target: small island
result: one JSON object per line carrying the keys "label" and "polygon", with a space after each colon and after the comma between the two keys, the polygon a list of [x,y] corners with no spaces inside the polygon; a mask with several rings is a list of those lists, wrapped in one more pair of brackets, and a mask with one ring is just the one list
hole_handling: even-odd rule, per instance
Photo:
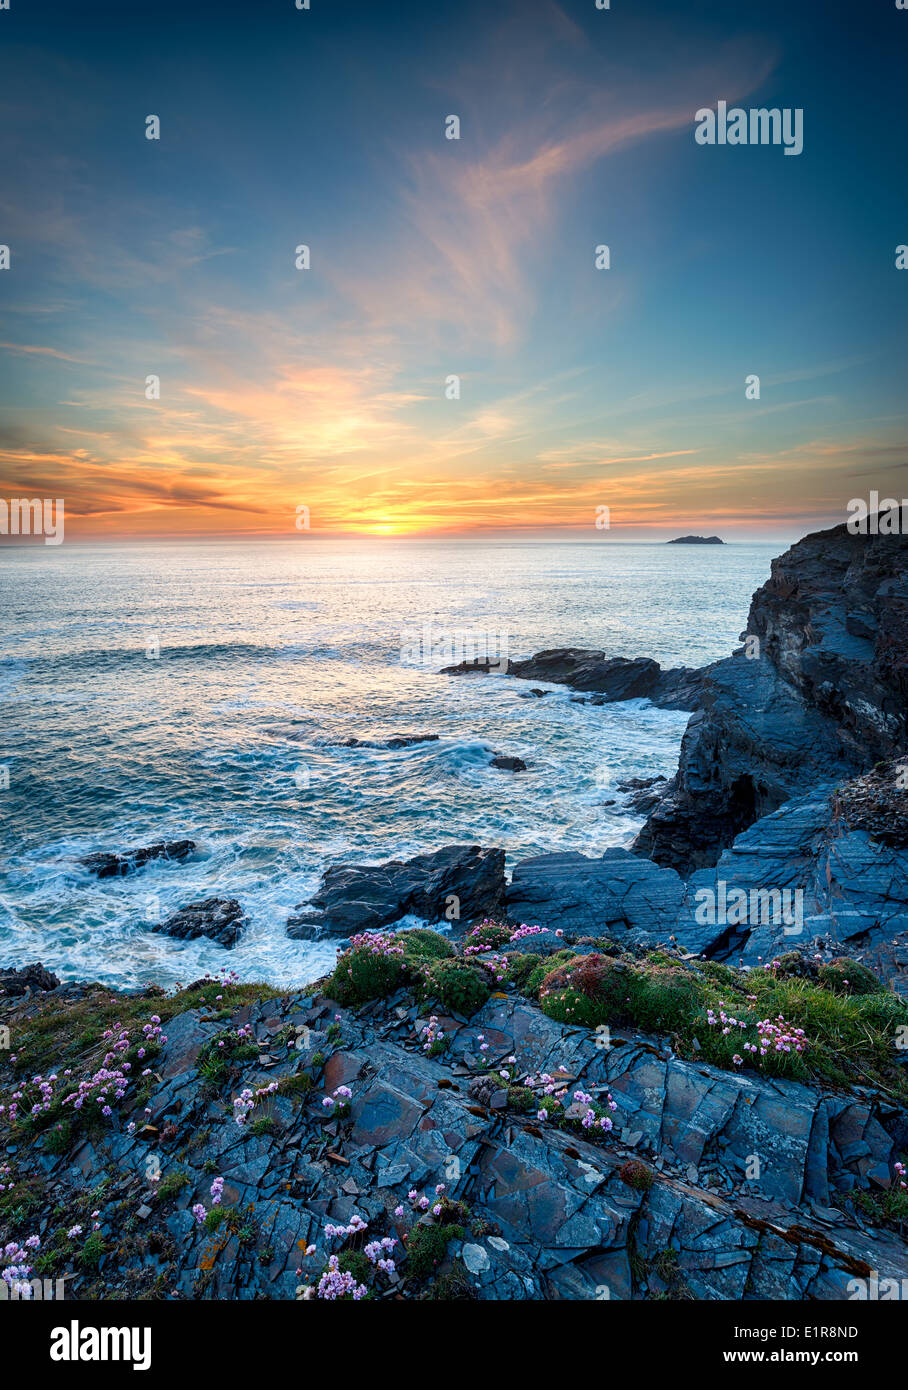
{"label": "small island", "polygon": [[697,544],[706,545],[725,544],[718,536],[705,537],[692,535],[671,539],[667,544]]}

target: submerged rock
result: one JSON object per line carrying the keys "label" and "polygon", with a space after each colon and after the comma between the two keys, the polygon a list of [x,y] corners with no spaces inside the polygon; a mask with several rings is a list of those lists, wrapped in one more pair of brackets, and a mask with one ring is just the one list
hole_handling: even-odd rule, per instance
{"label": "submerged rock", "polygon": [[181,939],[192,939],[206,935],[228,949],[234,946],[245,928],[247,920],[239,902],[235,899],[226,899],[213,896],[196,903],[189,904],[152,929],[155,933],[163,933]]}
{"label": "submerged rock", "polygon": [[123,876],[150,861],[160,859],[182,861],[195,851],[196,845],[194,841],[186,839],[178,841],[162,841],[146,847],[126,851],[121,853],[107,852],[94,853],[80,860],[81,864],[98,877]]}
{"label": "submerged rock", "polygon": [[513,771],[520,771],[527,770],[527,765],[523,760],[518,757],[509,755],[495,754],[491,760],[488,766],[499,769]]}
{"label": "submerged rock", "polygon": [[432,732],[432,734],[409,734],[395,735],[383,740],[362,740],[352,736],[338,746],[354,748],[399,749],[425,742],[439,741],[440,735]]}
{"label": "submerged rock", "polygon": [[377,865],[342,865],[329,867],[315,896],[288,919],[288,934],[295,939],[312,940],[327,935],[342,937],[387,925],[410,913],[429,921],[443,921],[450,906],[457,906],[458,920],[465,922],[494,913],[504,900],[504,850],[451,844],[431,853],[418,855],[406,861],[390,861]]}

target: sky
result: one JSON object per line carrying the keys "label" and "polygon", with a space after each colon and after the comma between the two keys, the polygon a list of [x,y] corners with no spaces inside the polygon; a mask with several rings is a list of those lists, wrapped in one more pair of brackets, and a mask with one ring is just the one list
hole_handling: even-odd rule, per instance
{"label": "sky", "polygon": [[[0,15],[0,244],[10,246],[9,270],[0,270],[0,497],[63,497],[67,539],[333,535],[608,540],[661,539],[691,531],[734,539],[788,539],[843,520],[851,497],[908,496],[907,271],[896,270],[896,246],[908,242],[903,96],[908,17],[892,0],[838,3],[616,0],[604,11],[593,0],[311,1],[307,12],[288,0],[156,0],[154,6],[14,0]],[[695,112],[723,100],[731,106],[803,109],[804,150],[696,143]],[[160,140],[146,140],[147,116],[160,117]],[[448,116],[460,118],[460,140],[445,139]],[[295,266],[298,245],[310,247],[309,269]],[[598,245],[608,245],[610,268],[596,269]],[[760,399],[746,398],[748,376],[759,376]],[[146,398],[148,376],[160,378],[160,399]]]}

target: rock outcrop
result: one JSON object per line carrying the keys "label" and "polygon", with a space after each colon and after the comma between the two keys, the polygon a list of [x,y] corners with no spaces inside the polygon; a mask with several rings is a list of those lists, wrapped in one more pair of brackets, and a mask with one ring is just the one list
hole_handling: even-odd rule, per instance
{"label": "rock outcrop", "polygon": [[[603,651],[573,648],[559,648],[544,651],[524,660],[508,660],[506,674],[520,679],[558,683],[591,695],[590,703],[601,704],[644,697],[662,708],[690,711],[698,707],[705,673],[691,668],[662,669],[659,663],[650,658],[607,657]],[[461,675],[485,675],[492,669],[499,671],[502,663],[477,659],[444,668],[440,674]]]}
{"label": "rock outcrop", "polygon": [[504,897],[504,850],[474,846],[452,845],[403,861],[390,861],[377,865],[342,865],[329,867],[316,894],[288,919],[288,934],[295,939],[314,940],[326,935],[342,937],[388,925],[411,913],[431,922],[442,921],[455,898],[459,921],[466,922],[495,913]]}
{"label": "rock outcrop", "polygon": [[908,750],[908,535],[852,535],[844,525],[806,537],[773,562],[771,579],[753,597],[742,650],[705,671],[701,709],[691,719],[683,741],[677,778],[669,796],[653,810],[635,845],[638,852],[684,873],[712,865],[742,830],[823,780],[848,777]]}
{"label": "rock outcrop", "polygon": [[[908,855],[904,835],[905,796],[895,780],[908,764],[895,763],[837,789],[830,783],[785,803],[778,811],[759,820],[722,853],[718,866],[692,874],[674,933],[685,948],[757,968],[790,950],[850,955],[882,977],[893,990],[908,996]],[[731,910],[730,905],[741,892],[747,896],[747,912]],[[894,813],[885,815],[885,788]]]}
{"label": "rock outcrop", "polygon": [[194,841],[187,839],[178,841],[162,841],[146,847],[120,852],[97,852],[83,858],[80,862],[83,866],[100,878],[123,876],[153,860],[185,860],[195,851],[196,846]]}
{"label": "rock outcrop", "polygon": [[38,992],[46,992],[59,988],[60,982],[57,976],[44,968],[40,961],[20,968],[11,967],[0,969],[0,997],[13,998]]}
{"label": "rock outcrop", "polygon": [[517,772],[527,770],[527,764],[520,758],[512,755],[496,754],[490,760],[489,766],[501,770]]}
{"label": "rock outcrop", "polygon": [[214,896],[198,902],[187,905],[153,928],[154,932],[166,934],[181,939],[192,939],[206,935],[228,949],[234,947],[248,923],[240,903],[235,899],[226,899]]}
{"label": "rock outcrop", "polygon": [[620,943],[628,939],[638,944],[654,944],[669,937],[680,910],[684,894],[684,884],[675,870],[662,868],[621,848],[611,848],[596,860],[575,852],[552,853],[520,861],[514,869],[505,900],[507,916],[514,921],[565,931],[568,936],[607,936]]}

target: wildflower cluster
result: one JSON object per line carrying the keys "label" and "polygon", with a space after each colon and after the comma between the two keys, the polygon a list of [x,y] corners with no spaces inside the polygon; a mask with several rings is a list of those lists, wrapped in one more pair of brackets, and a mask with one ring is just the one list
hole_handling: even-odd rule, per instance
{"label": "wildflower cluster", "polygon": [[27,1238],[22,1246],[16,1241],[7,1242],[0,1253],[0,1261],[4,1266],[0,1271],[0,1277],[8,1286],[11,1292],[27,1299],[32,1296],[33,1291],[29,1281],[32,1272],[31,1253],[40,1249],[40,1239],[36,1234]]}
{"label": "wildflower cluster", "polygon": [[[776,1020],[764,1019],[751,1026],[750,1020],[736,1018],[726,1013],[723,1006],[719,1006],[718,1015],[711,1007],[707,1011],[707,1025],[720,1028],[723,1036],[727,1036],[736,1028],[744,1029],[754,1025],[757,1033],[757,1042],[745,1041],[741,1044],[743,1052],[750,1054],[755,1060],[757,1056],[763,1057],[772,1052],[802,1054],[807,1044],[805,1031],[787,1023],[782,1014],[777,1015]],[[731,1059],[735,1066],[743,1065],[745,1058],[736,1052]]]}
{"label": "wildflower cluster", "polygon": [[[501,924],[486,918],[484,921],[471,929],[463,953],[466,957],[484,955],[494,952],[504,945],[514,943],[529,937],[540,935],[549,934],[548,929],[537,925],[522,924],[516,928]],[[564,935],[560,929],[552,934],[559,938]]]}
{"label": "wildflower cluster", "polygon": [[439,1019],[436,1015],[432,1015],[427,1024],[422,1029],[420,1035],[422,1042],[422,1050],[428,1056],[435,1056],[442,1052],[447,1045],[444,1031],[440,1027]]}
{"label": "wildflower cluster", "polygon": [[352,1091],[347,1085],[340,1085],[333,1091],[332,1095],[323,1097],[322,1104],[330,1116],[343,1116],[349,1112]]}
{"label": "wildflower cluster", "polygon": [[[396,1269],[395,1261],[389,1257],[390,1253],[397,1244],[397,1239],[390,1237],[385,1237],[379,1240],[373,1241],[364,1247],[364,1253],[371,1263],[386,1274],[394,1273]],[[388,1252],[387,1256],[382,1253]]]}
{"label": "wildflower cluster", "polygon": [[340,1269],[338,1256],[332,1254],[328,1260],[328,1265],[318,1281],[317,1290],[317,1297],[324,1300],[351,1299],[357,1302],[367,1296],[368,1290],[364,1284],[358,1284],[351,1273]]}
{"label": "wildflower cluster", "polygon": [[275,1081],[265,1087],[257,1089],[253,1092],[251,1088],[244,1088],[238,1097],[234,1098],[233,1104],[234,1108],[234,1117],[237,1124],[241,1126],[245,1125],[249,1114],[260,1099],[273,1093],[278,1089],[279,1083]]}
{"label": "wildflower cluster", "polygon": [[[210,1194],[213,1208],[221,1205],[224,1185],[223,1177],[218,1176],[213,1179],[210,1189]],[[196,1222],[201,1225],[208,1213],[203,1203],[196,1203],[191,1210]]]}
{"label": "wildflower cluster", "polygon": [[338,1239],[360,1234],[367,1229],[368,1223],[355,1212],[347,1226],[338,1226],[331,1224],[325,1225],[325,1234],[330,1239]]}
{"label": "wildflower cluster", "polygon": [[[117,1104],[124,1099],[132,1070],[132,1063],[126,1059],[132,1045],[127,1027],[117,1026],[106,1030],[101,1037],[107,1048],[99,1067],[73,1086],[71,1069],[45,1076],[38,1074],[19,1084],[10,1097],[8,1105],[0,1105],[0,1112],[13,1124],[29,1119],[43,1127],[64,1107],[69,1107],[75,1116],[82,1112],[111,1117]],[[136,1057],[143,1060],[149,1050],[157,1052],[166,1041],[159,1017],[155,1015],[143,1027],[144,1043],[137,1048]]]}

